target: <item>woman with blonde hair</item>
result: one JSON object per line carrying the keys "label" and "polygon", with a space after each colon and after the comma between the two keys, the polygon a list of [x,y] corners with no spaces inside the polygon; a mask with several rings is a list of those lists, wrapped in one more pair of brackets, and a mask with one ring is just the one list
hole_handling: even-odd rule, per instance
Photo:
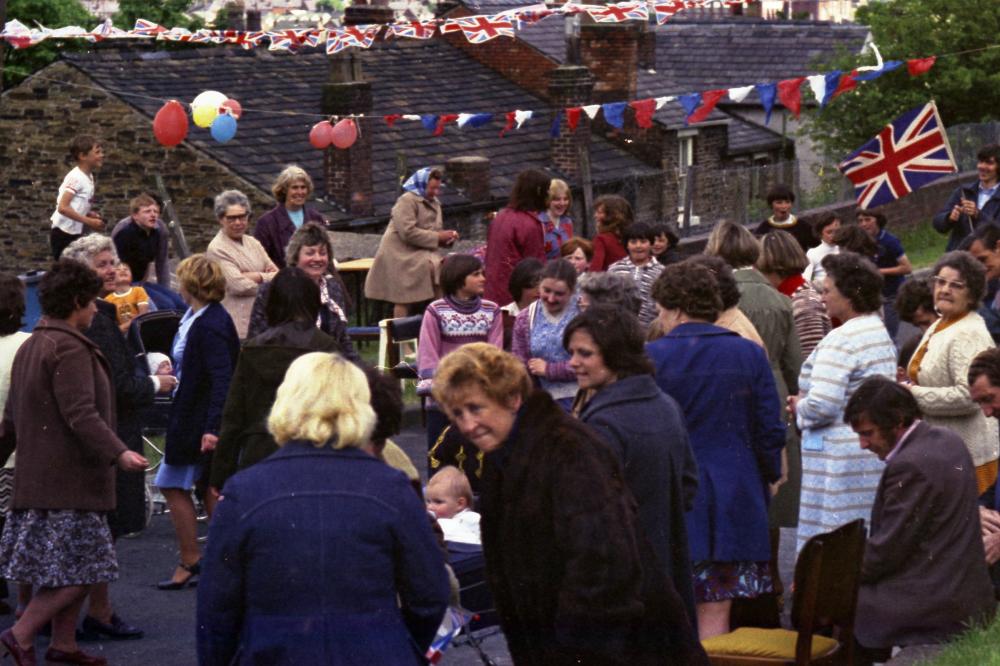
{"label": "woman with blonde hair", "polygon": [[572,201],[571,192],[568,184],[560,179],[552,179],[549,186],[546,209],[540,212],[538,217],[542,224],[544,248],[547,261],[560,258],[561,246],[574,237],[574,228],[573,221],[568,214]]}
{"label": "woman with blonde hair", "polygon": [[324,227],[328,224],[322,214],[305,203],[315,190],[308,172],[296,165],[289,165],[284,168],[273,183],[272,189],[277,205],[258,219],[253,235],[262,245],[273,263],[280,269],[286,265],[285,250],[294,232],[308,222],[316,222]]}
{"label": "woman with blonde hair", "polygon": [[364,451],[377,422],[364,372],[338,354],[314,352],[299,357],[289,367],[268,419],[268,428],[280,448],[272,456],[230,478],[211,524],[203,574],[198,590],[197,629],[199,663],[207,666],[235,663],[278,663],[421,664],[448,603],[449,586],[442,553],[435,540],[424,507],[405,476]]}

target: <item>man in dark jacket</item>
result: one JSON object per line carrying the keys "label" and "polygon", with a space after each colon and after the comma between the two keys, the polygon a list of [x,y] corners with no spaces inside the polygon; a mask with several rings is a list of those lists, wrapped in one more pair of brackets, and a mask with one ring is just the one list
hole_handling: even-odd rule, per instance
{"label": "man in dark jacket", "polygon": [[156,200],[148,194],[141,194],[130,201],[130,216],[119,221],[114,228],[111,235],[120,259],[129,265],[134,281],[139,282],[145,281],[150,262],[155,264],[156,283],[166,289],[170,289],[170,269],[168,261],[168,231],[163,221],[159,219],[160,208]]}
{"label": "man in dark jacket", "polygon": [[1000,220],[1000,192],[998,172],[1000,161],[1000,144],[989,144],[981,149],[977,155],[978,181],[966,184],[956,188],[941,211],[933,217],[933,226],[939,233],[950,234],[946,247],[946,251],[957,249],[965,237],[981,225]]}
{"label": "man in dark jacket", "polygon": [[996,344],[1000,344],[1000,303],[997,296],[997,284],[1000,279],[1000,224],[993,222],[979,226],[968,236],[963,241],[960,248],[969,252],[986,268],[989,288],[985,299],[978,312],[983,318]]}
{"label": "man in dark jacket", "polygon": [[[1000,418],[1000,348],[993,348],[982,352],[973,359],[968,371],[968,381],[970,396],[974,402],[978,404],[987,418]],[[996,595],[1000,599],[1000,497],[997,492],[996,482],[979,497],[981,527],[986,561],[989,566]]]}
{"label": "man in dark jacket", "polygon": [[859,436],[861,447],[874,453],[887,463],[873,504],[870,534],[863,560],[855,626],[856,639],[863,647],[875,649],[943,642],[966,630],[970,624],[993,618],[996,606],[985,562],[977,502],[977,486],[971,457],[962,440],[949,430],[923,423],[916,401],[906,387],[882,377],[872,377],[861,385],[846,405],[844,419]]}

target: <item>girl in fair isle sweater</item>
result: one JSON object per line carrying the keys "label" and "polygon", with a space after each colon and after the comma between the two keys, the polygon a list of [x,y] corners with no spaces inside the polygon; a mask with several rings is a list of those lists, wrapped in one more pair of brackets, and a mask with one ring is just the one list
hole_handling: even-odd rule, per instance
{"label": "girl in fair isle sweater", "polygon": [[[418,345],[418,371],[420,379],[417,389],[419,395],[430,395],[432,378],[440,360],[456,348],[474,342],[486,342],[503,349],[503,320],[500,308],[496,303],[482,298],[486,282],[483,266],[480,260],[472,255],[455,254],[447,257],[441,267],[440,281],[445,297],[432,302],[425,310]],[[448,419],[436,404],[429,400],[427,407],[427,432],[428,450],[432,447],[448,423]]]}

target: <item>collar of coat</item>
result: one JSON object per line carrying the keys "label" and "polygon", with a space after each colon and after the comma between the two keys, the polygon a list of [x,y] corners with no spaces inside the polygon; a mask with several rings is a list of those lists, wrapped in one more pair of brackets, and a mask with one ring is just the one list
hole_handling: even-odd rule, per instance
{"label": "collar of coat", "polygon": [[679,325],[665,336],[669,338],[688,337],[715,336],[740,336],[735,332],[710,323],[696,322],[687,322]]}
{"label": "collar of coat", "polygon": [[[45,330],[49,330],[60,331],[68,334],[82,342],[92,349],[100,351],[98,345],[91,340],[82,332],[66,323],[64,320],[52,319],[46,316],[42,316],[38,321],[33,329],[33,333]],[[95,316],[103,316],[99,313],[95,313]]]}
{"label": "collar of coat", "polygon": [[653,399],[661,392],[652,375],[632,375],[618,380],[600,389],[595,394],[587,404],[580,416],[581,420],[585,421],[587,417],[596,411],[610,407],[617,404]]}

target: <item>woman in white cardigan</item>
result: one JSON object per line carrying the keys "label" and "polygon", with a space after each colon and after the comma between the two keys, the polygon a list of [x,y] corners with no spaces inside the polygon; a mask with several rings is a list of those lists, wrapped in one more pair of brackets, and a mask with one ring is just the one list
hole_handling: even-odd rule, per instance
{"label": "woman in white cardigan", "polygon": [[983,319],[976,311],[985,290],[985,268],[968,252],[955,251],[943,255],[934,266],[932,282],[935,308],[940,317],[925,333],[907,369],[911,389],[927,422],[952,429],[963,439],[973,459],[980,494],[997,479],[998,429],[996,419],[987,419],[970,397],[967,374],[970,363],[979,352],[993,347],[993,342]]}

